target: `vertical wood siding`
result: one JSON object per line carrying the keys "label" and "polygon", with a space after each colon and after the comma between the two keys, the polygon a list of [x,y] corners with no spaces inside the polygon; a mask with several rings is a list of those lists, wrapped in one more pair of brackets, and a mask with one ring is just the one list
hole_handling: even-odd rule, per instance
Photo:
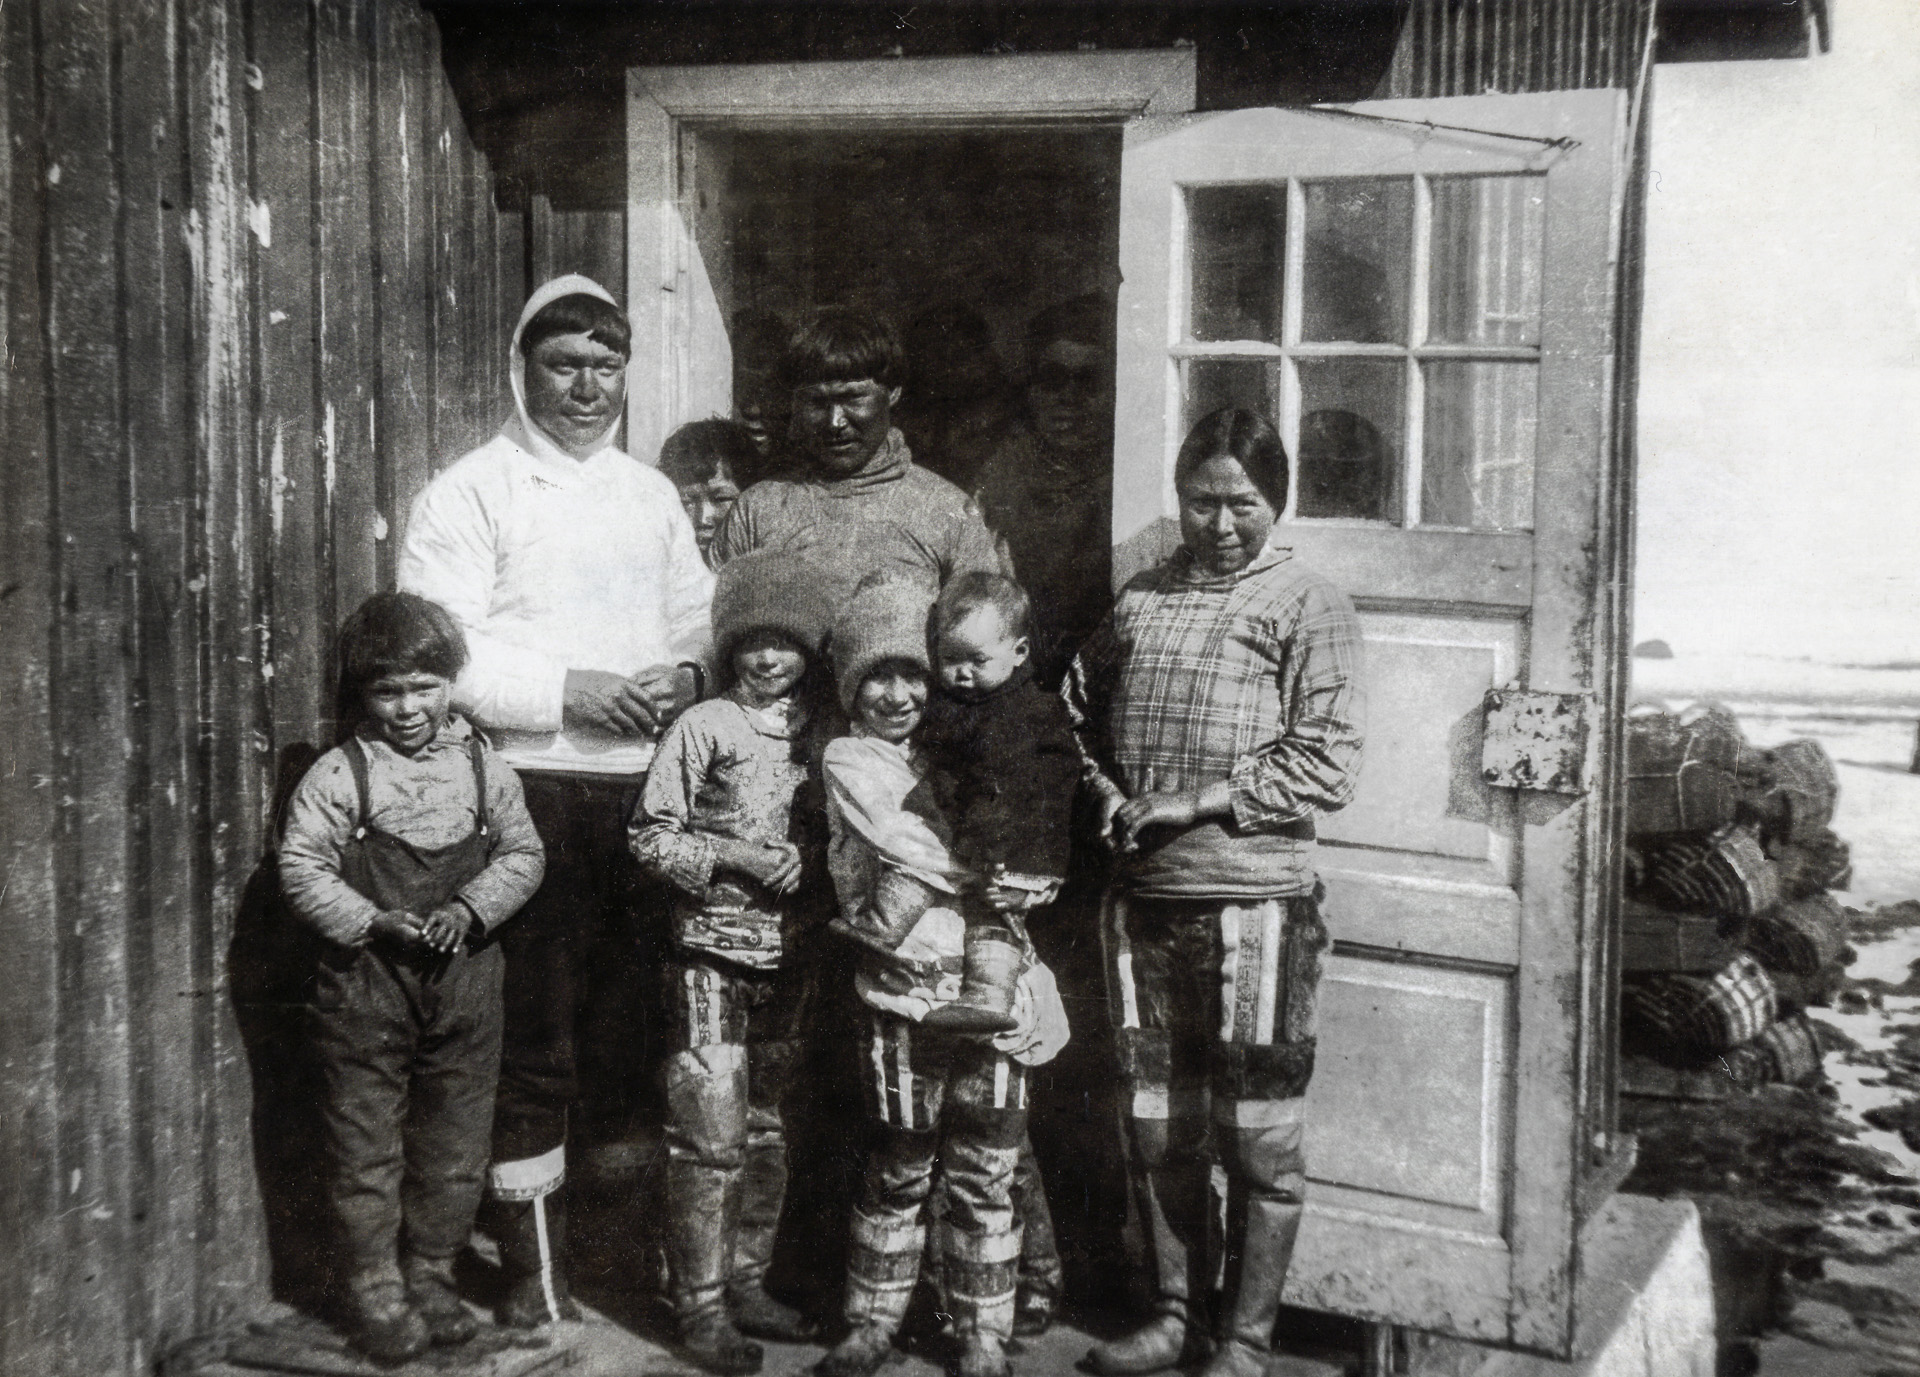
{"label": "vertical wood siding", "polygon": [[0,1000],[0,1226],[12,1259],[0,1280],[0,1372],[144,1374],[168,1347],[265,1299],[279,1258],[258,1183],[277,1128],[260,1099],[260,1010],[236,992],[248,887],[267,845],[277,773],[333,739],[330,628],[364,594],[389,583],[407,506],[433,471],[484,437],[501,419],[505,334],[527,287],[524,216],[500,212],[441,69],[437,30],[413,0],[21,0],[0,7],[0,307],[8,327],[0,390],[7,437],[0,483],[0,913],[10,970]]}
{"label": "vertical wood siding", "polygon": [[1636,90],[1655,0],[1410,0],[1401,35],[1379,94],[1390,99],[1609,87]]}

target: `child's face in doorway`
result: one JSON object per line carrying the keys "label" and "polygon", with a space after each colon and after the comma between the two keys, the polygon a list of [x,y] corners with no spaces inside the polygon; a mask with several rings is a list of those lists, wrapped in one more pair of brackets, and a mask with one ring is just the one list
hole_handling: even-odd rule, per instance
{"label": "child's face in doorway", "polygon": [[904,742],[919,725],[926,706],[929,689],[927,677],[919,667],[903,661],[887,661],[878,666],[863,679],[855,696],[853,715],[873,736],[891,743]]}
{"label": "child's face in doorway", "polygon": [[764,707],[793,693],[805,673],[807,657],[799,645],[775,631],[750,632],[741,639],[732,654],[732,666],[741,698],[750,706]]}
{"label": "child's face in doorway", "polygon": [[384,676],[369,683],[363,693],[363,707],[381,739],[403,754],[412,755],[433,741],[447,722],[450,709],[451,679],[421,670]]}
{"label": "child's face in doorway", "polygon": [[934,655],[936,670],[944,691],[964,701],[982,698],[1004,686],[1031,654],[1028,637],[1012,635],[997,607],[983,603],[952,623],[941,628],[935,638]]}
{"label": "child's face in doorway", "polygon": [[680,499],[694,528],[698,546],[703,556],[707,554],[719,527],[740,495],[740,489],[725,462],[716,459],[714,470],[707,479],[678,486]]}

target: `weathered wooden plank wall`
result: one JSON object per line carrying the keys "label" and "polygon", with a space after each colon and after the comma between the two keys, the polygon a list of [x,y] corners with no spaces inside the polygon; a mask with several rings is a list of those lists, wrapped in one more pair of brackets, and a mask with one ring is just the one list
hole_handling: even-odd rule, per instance
{"label": "weathered wooden plank wall", "polygon": [[0,698],[8,712],[0,765],[0,916],[11,973],[0,1009],[0,1233],[12,1250],[0,1281],[0,1372],[48,1374],[146,1373],[167,1347],[264,1299],[280,1258],[260,1189],[289,1098],[267,1098],[291,1032],[271,982],[245,973],[244,897],[266,846],[278,767],[331,742],[330,629],[357,599],[389,580],[405,510],[434,469],[484,437],[502,416],[505,336],[526,289],[525,215],[496,211],[487,162],[475,152],[442,72],[436,28],[414,0],[25,0],[0,7],[0,301],[8,332],[0,399],[8,443],[0,474]]}
{"label": "weathered wooden plank wall", "polygon": [[1384,97],[1429,97],[1611,87],[1636,90],[1653,20],[1655,0],[1411,0],[1389,68],[1378,93]]}
{"label": "weathered wooden plank wall", "polygon": [[624,210],[557,210],[543,193],[532,196],[527,219],[530,242],[531,277],[536,283],[563,273],[582,273],[618,294],[624,291],[626,272],[626,218]]}

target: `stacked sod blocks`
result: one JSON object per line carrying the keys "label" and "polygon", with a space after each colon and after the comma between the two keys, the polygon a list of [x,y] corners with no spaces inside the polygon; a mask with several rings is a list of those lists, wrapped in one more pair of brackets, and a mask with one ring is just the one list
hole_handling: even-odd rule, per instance
{"label": "stacked sod blocks", "polygon": [[1769,751],[1749,746],[1731,711],[1705,704],[1680,714],[1644,704],[1629,714],[1627,891],[1622,932],[1622,1088],[1628,1092],[1687,1098],[1720,1098],[1771,1083],[1805,1085],[1821,1077],[1821,1051],[1804,1011],[1826,1003],[1840,983],[1848,957],[1845,914],[1828,890],[1846,887],[1850,869],[1847,845],[1829,830],[1839,785],[1832,763],[1818,742],[1797,739]]}

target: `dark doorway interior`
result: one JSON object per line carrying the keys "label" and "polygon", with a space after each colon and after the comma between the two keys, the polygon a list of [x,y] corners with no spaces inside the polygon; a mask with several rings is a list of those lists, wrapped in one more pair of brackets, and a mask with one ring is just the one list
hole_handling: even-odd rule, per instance
{"label": "dark doorway interior", "polygon": [[731,242],[731,310],[769,313],[787,320],[828,303],[863,305],[890,315],[903,327],[924,311],[957,303],[970,306],[988,321],[1002,358],[1017,360],[1020,336],[1031,314],[1056,301],[1088,293],[1109,294],[1117,287],[1119,130],[1111,127],[904,132],[731,133],[724,224]]}

